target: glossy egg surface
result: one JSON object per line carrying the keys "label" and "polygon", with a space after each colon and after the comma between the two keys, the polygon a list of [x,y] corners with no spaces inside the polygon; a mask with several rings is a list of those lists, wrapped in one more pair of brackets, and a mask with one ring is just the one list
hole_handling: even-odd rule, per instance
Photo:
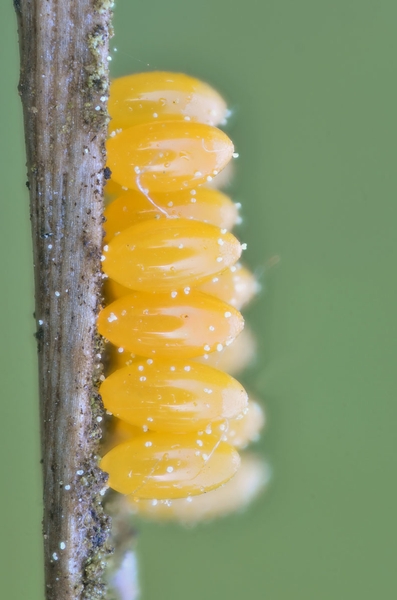
{"label": "glossy egg surface", "polygon": [[98,332],[117,346],[135,354],[151,358],[155,356],[174,358],[187,358],[203,355],[208,352],[220,351],[240,333],[244,326],[244,322],[240,313],[220,300],[199,292],[193,291],[188,294],[178,292],[174,297],[170,294],[137,292],[120,298],[102,310],[98,318]]}
{"label": "glossy egg surface", "polygon": [[231,140],[219,129],[199,123],[179,121],[167,121],[147,123],[126,129],[108,140],[107,144],[108,164],[115,182],[130,189],[136,189],[148,194],[152,192],[168,192],[194,188],[206,182],[208,177],[212,177],[214,173],[222,170],[231,159],[234,149]]}
{"label": "glossy egg surface", "polygon": [[231,229],[238,219],[238,209],[228,196],[219,191],[199,186],[197,189],[179,191],[167,193],[151,193],[149,198],[137,190],[128,190],[121,193],[104,211],[106,222],[104,226],[106,232],[105,243],[109,242],[114,236],[125,229],[142,221],[150,220],[165,216],[192,219],[227,229]]}
{"label": "glossy egg surface", "polygon": [[162,359],[135,360],[132,365],[116,371],[103,382],[100,388],[100,392],[105,408],[118,418],[137,426],[147,426],[150,430],[179,433],[204,430],[210,422],[226,419],[234,419],[243,414],[247,407],[248,397],[243,387],[235,379],[223,372],[197,363],[177,360],[173,361]]}
{"label": "glossy egg surface", "polygon": [[167,501],[154,501],[134,498],[129,496],[125,497],[133,512],[139,515],[158,521],[173,521],[185,524],[193,525],[200,522],[207,521],[244,509],[258,494],[268,482],[270,474],[268,466],[255,455],[242,455],[241,460],[241,465],[235,476],[223,485],[206,493],[186,499],[186,498],[175,499],[171,502]]}
{"label": "glossy egg surface", "polygon": [[156,120],[192,120],[214,126],[218,125],[226,118],[227,110],[225,101],[214,89],[207,84],[193,77],[180,73],[154,71],[143,73],[134,74],[118,78],[111,83],[108,108],[111,118],[110,129],[124,128]]}
{"label": "glossy egg surface", "polygon": [[204,434],[174,434],[149,432],[117,446],[105,455],[100,464],[102,470],[109,474],[109,485],[118,492],[139,498],[170,499],[200,494],[215,488],[229,480],[236,472],[240,463],[240,457],[232,446],[224,442],[220,442],[218,437]]}
{"label": "glossy egg surface", "polygon": [[108,276],[122,285],[135,290],[151,291],[155,288],[157,292],[181,290],[188,286],[195,286],[203,282],[234,264],[241,256],[241,245],[234,236],[212,225],[180,218],[172,219],[163,218],[141,223],[124,230],[105,247],[103,269]]}

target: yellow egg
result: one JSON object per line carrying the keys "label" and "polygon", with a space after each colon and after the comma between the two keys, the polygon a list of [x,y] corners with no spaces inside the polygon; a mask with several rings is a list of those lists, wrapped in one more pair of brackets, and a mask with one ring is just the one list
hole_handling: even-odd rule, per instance
{"label": "yellow egg", "polygon": [[170,521],[188,525],[192,525],[228,515],[243,510],[254,500],[267,484],[270,478],[270,470],[267,464],[257,456],[244,453],[241,457],[241,465],[236,475],[223,485],[199,496],[176,499],[169,501],[139,499],[128,495],[122,503],[128,502],[128,506],[132,512],[142,517],[157,521]]}
{"label": "yellow egg", "polygon": [[139,190],[148,195],[152,192],[168,192],[193,188],[206,182],[208,178],[222,170],[231,159],[234,149],[233,144],[226,134],[216,128],[199,123],[179,121],[167,121],[163,122],[147,123],[126,129],[109,139],[107,143],[108,165],[112,173],[112,178],[116,183],[131,189]]}
{"label": "yellow egg", "polygon": [[184,433],[204,430],[208,424],[225,419],[233,421],[239,416],[243,417],[247,408],[248,396],[241,384],[227,374],[207,366],[190,361],[155,359],[135,360],[130,366],[118,370],[108,377],[102,384],[99,391],[106,409],[119,418],[138,427],[147,426],[150,430],[167,432]]}
{"label": "yellow egg", "polygon": [[180,73],[154,71],[150,72],[134,74],[118,78],[111,83],[108,108],[111,119],[110,130],[127,127],[156,120],[192,120],[214,126],[219,124],[226,118],[227,112],[225,101],[216,91],[207,84],[193,77]]}
{"label": "yellow egg", "polygon": [[237,452],[231,445],[219,441],[218,437],[204,434],[174,434],[150,432],[117,446],[104,456],[100,464],[101,469],[109,474],[109,486],[122,494],[129,494],[136,498],[169,499],[201,494],[215,488],[229,480],[236,472],[240,463],[240,458]]}
{"label": "yellow egg", "polygon": [[233,265],[240,257],[242,248],[240,242],[229,232],[224,233],[217,227],[201,222],[178,218],[174,219],[163,218],[151,221],[146,221],[128,228],[123,231],[105,246],[102,266],[105,273],[112,279],[124,286],[136,290],[163,292],[163,291],[182,290],[190,286],[196,286]]}
{"label": "yellow egg", "polygon": [[196,190],[185,190],[167,193],[150,193],[150,199],[139,191],[133,190],[124,191],[105,209],[104,214],[106,221],[104,228],[106,232],[105,243],[109,242],[113,237],[125,229],[142,221],[150,220],[167,215],[171,217],[181,217],[187,219],[192,219],[227,229],[231,229],[238,219],[238,213],[236,205],[224,194],[218,191],[198,186]]}
{"label": "yellow egg", "polygon": [[188,358],[222,350],[224,345],[229,344],[243,330],[244,322],[242,316],[236,309],[215,298],[193,290],[189,293],[154,294],[138,292],[120,298],[102,310],[98,318],[98,332],[117,346],[135,354],[148,357],[161,356],[167,358]]}

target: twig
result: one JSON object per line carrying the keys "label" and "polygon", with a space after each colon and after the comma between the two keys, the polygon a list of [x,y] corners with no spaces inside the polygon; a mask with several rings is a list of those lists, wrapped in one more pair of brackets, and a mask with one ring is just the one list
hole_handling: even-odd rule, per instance
{"label": "twig", "polygon": [[101,372],[100,345],[95,328],[100,295],[100,262],[102,238],[102,199],[105,174],[105,142],[107,126],[108,62],[108,46],[112,3],[106,0],[14,0],[18,22],[21,60],[20,95],[23,102],[35,269],[37,337],[38,343],[44,491],[44,539],[46,600],[91,600],[104,597],[104,589],[100,579],[108,549],[107,543],[109,524],[100,504],[100,492],[105,484],[105,476],[96,466],[102,409],[96,386]]}

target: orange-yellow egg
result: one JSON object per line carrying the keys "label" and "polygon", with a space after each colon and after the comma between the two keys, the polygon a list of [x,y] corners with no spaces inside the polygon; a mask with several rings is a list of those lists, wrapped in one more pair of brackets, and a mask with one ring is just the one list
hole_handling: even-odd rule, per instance
{"label": "orange-yellow egg", "polygon": [[135,290],[152,291],[182,290],[188,286],[196,286],[233,265],[241,255],[241,244],[233,235],[209,224],[180,218],[172,219],[163,218],[143,222],[126,229],[112,239],[104,249],[103,270],[109,277],[122,285]]}
{"label": "orange-yellow egg", "polygon": [[229,480],[236,472],[240,463],[240,458],[236,450],[230,445],[224,442],[220,442],[218,437],[210,435],[193,433],[180,435],[164,433],[149,432],[117,446],[103,457],[100,468],[109,474],[109,486],[122,494],[129,494],[137,498],[168,499],[185,497],[200,494],[215,488]]}
{"label": "orange-yellow egg", "polygon": [[259,290],[259,286],[255,277],[249,270],[238,263],[235,265],[210,279],[199,286],[200,291],[210,294],[230,304],[239,310],[248,303]]}
{"label": "orange-yellow egg", "polygon": [[179,191],[167,193],[150,193],[150,200],[141,192],[134,190],[125,191],[105,209],[104,214],[106,221],[104,228],[106,232],[105,243],[109,242],[114,236],[125,229],[142,221],[151,220],[164,216],[164,212],[170,217],[179,217],[187,219],[192,219],[227,229],[232,229],[238,218],[237,206],[231,201],[229,197],[219,191],[202,187],[196,189]]}
{"label": "orange-yellow egg", "polygon": [[232,420],[240,416],[247,410],[248,396],[241,384],[225,373],[191,361],[156,359],[135,360],[132,365],[116,371],[103,382],[99,391],[106,409],[119,418],[138,427],[145,426],[154,431],[182,433],[204,430],[209,423],[226,419]]}
{"label": "orange-yellow egg", "polygon": [[111,117],[110,130],[124,128],[156,120],[192,120],[214,126],[219,124],[226,118],[227,112],[226,104],[222,97],[212,88],[207,84],[193,77],[180,73],[154,71],[150,72],[134,74],[118,78],[111,83],[108,109]]}
{"label": "orange-yellow egg", "polygon": [[173,358],[186,358],[203,355],[208,352],[221,351],[224,345],[228,344],[243,330],[244,322],[242,316],[236,309],[215,298],[193,290],[188,294],[182,292],[167,294],[162,293],[154,294],[138,292],[120,298],[102,310],[98,318],[98,332],[117,346],[135,354],[151,358],[158,356]]}
{"label": "orange-yellow egg", "polygon": [[108,164],[114,181],[125,187],[142,191],[148,195],[152,192],[168,192],[193,188],[206,182],[208,177],[212,177],[224,168],[231,158],[234,150],[232,141],[220,130],[205,124],[179,121],[167,121],[163,122],[146,123],[125,129],[107,141]]}
{"label": "orange-yellow egg", "polygon": [[267,464],[257,456],[244,453],[241,457],[241,465],[235,476],[223,485],[206,493],[193,497],[184,498],[168,501],[139,499],[128,496],[122,500],[127,503],[131,511],[139,516],[158,521],[171,521],[188,525],[192,525],[228,515],[235,512],[244,510],[264,488],[270,479],[270,470]]}

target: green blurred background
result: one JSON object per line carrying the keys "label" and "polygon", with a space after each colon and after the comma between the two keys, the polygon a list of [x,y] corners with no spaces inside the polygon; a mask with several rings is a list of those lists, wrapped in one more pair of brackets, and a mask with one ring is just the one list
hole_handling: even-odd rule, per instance
{"label": "green blurred background", "polygon": [[[138,551],[142,600],[262,599],[277,600],[387,600],[397,597],[396,575],[396,383],[396,207],[397,5],[395,0],[263,0],[233,4],[225,0],[205,0],[200,3],[117,0],[112,75],[151,69],[180,70],[203,78],[224,93],[234,111],[229,130],[240,154],[233,194],[243,205],[244,222],[238,235],[248,243],[247,260],[262,276],[264,291],[247,314],[260,340],[258,358],[243,380],[264,401],[269,423],[258,449],[271,463],[274,477],[266,494],[246,513],[188,531],[177,526],[140,523]],[[2,76],[0,111],[2,194],[0,227],[1,311],[1,490],[0,596],[8,600],[42,600],[41,517],[38,410],[36,384],[31,245],[20,103],[16,91],[18,68],[16,24],[11,0],[0,5]],[[281,259],[277,267],[265,268],[275,254]]]}

